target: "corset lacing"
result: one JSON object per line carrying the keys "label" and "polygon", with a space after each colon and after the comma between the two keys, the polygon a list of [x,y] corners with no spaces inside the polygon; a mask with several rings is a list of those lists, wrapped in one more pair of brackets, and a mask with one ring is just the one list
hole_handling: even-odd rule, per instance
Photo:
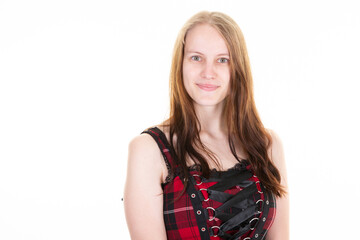
{"label": "corset lacing", "polygon": [[[199,172],[199,169],[193,168],[190,172],[192,176],[190,180],[195,185],[195,189],[200,192],[199,196],[202,196],[202,206],[207,218],[207,224],[210,234],[211,239],[221,239],[232,240],[237,239],[243,235],[248,236],[242,240],[250,239],[251,231],[255,229],[262,215],[264,196],[263,190],[258,178],[252,172],[244,160],[235,167],[226,171],[212,171],[209,178],[203,178]],[[265,218],[261,220],[266,221]]]}

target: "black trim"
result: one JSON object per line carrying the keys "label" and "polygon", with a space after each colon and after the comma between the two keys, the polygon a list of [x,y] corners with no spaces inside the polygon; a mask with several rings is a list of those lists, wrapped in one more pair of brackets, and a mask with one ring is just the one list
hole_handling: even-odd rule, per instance
{"label": "black trim", "polygon": [[158,128],[159,127],[156,127],[152,128],[152,129],[159,134],[160,138],[163,142],[164,144],[170,152],[170,154],[172,158],[173,162],[169,162],[171,163],[171,166],[175,166],[176,162],[176,157],[177,157],[174,149],[167,139],[165,133]]}
{"label": "black trim", "polygon": [[[264,200],[262,204],[262,212],[261,217],[255,227],[256,230],[255,231],[253,237],[253,239],[258,240],[265,240],[266,238],[267,233],[268,229],[265,231],[264,230],[264,226],[267,220],[263,221],[263,217],[268,217],[270,208],[276,207],[275,206],[275,200],[276,202],[274,195],[270,192],[265,190],[262,184],[261,187],[262,191],[263,189],[264,195]],[[269,204],[266,204],[266,201],[269,201]],[[258,234],[258,236],[256,239],[255,235]]]}
{"label": "black trim", "polygon": [[150,130],[154,130],[153,129],[149,129],[144,131],[140,134],[146,133],[152,136],[155,141],[157,144],[162,154],[166,164],[167,168],[169,172],[171,171],[171,167],[170,162],[163,150],[165,150],[160,142],[161,141],[164,145],[166,147],[164,148],[169,150],[166,145],[161,138],[161,134],[157,133],[160,135],[158,136]]}
{"label": "black trim", "polygon": [[[194,186],[195,180],[191,175],[189,179],[190,181],[188,185],[187,183],[187,187],[186,191],[188,194],[190,199],[193,206],[194,213],[196,217],[197,224],[199,229],[201,240],[210,240],[210,237],[209,230],[207,227],[207,221],[208,215],[207,210],[203,209],[201,200],[202,198],[201,193],[196,190]],[[196,197],[194,198],[191,197],[192,194],[195,194]],[[197,214],[197,211],[201,211],[200,215]],[[200,230],[205,227],[205,231]]]}

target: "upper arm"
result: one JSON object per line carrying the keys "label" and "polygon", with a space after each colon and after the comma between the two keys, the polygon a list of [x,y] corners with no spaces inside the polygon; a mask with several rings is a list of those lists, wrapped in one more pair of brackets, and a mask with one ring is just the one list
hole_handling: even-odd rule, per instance
{"label": "upper arm", "polygon": [[[267,240],[289,240],[289,197],[288,193],[284,197],[279,198],[278,196],[276,199],[276,213],[274,221],[271,227],[268,232],[267,236]],[[272,145],[269,151],[269,155],[272,161],[275,165],[279,171],[281,176],[281,184],[287,192],[288,192],[288,187],[286,166],[284,153],[283,146],[282,142],[279,136],[272,130],[268,130],[272,138]]]}
{"label": "upper arm", "polygon": [[156,143],[149,134],[143,134],[134,138],[129,145],[127,174],[125,186],[124,199],[125,213],[127,222],[131,237],[132,240],[160,239],[166,239],[166,235],[163,217],[163,192],[161,186],[163,167],[162,169],[161,153]]}

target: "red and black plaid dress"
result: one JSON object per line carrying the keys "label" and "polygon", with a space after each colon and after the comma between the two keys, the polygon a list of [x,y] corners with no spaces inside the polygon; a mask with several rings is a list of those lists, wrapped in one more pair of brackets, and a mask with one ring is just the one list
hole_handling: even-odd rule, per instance
{"label": "red and black plaid dress", "polygon": [[[190,180],[186,191],[181,197],[176,200],[184,186],[183,179],[179,176],[180,172],[175,170],[175,174],[171,174],[167,177],[166,182],[162,184],[164,205],[164,219],[166,230],[168,240],[188,240],[192,239],[207,240],[234,240],[265,239],[268,230],[272,224],[275,217],[275,206],[276,204],[274,196],[265,189],[246,160],[243,160],[232,168],[226,171],[219,171],[213,170],[209,178],[202,178],[200,166],[196,165],[189,167],[190,175]],[[172,168],[179,169],[174,160],[174,152],[165,135],[159,128],[155,127],[142,132],[150,134],[156,141],[162,153],[169,172]]]}

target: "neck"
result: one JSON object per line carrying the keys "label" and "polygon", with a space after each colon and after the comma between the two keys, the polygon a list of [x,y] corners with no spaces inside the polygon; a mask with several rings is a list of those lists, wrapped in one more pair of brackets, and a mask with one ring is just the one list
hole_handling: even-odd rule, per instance
{"label": "neck", "polygon": [[223,116],[223,104],[219,104],[214,106],[199,106],[201,105],[194,104],[195,111],[199,120],[201,128],[200,133],[200,135],[206,134],[207,135],[216,136],[218,137],[223,136],[227,136],[227,128],[225,120]]}

